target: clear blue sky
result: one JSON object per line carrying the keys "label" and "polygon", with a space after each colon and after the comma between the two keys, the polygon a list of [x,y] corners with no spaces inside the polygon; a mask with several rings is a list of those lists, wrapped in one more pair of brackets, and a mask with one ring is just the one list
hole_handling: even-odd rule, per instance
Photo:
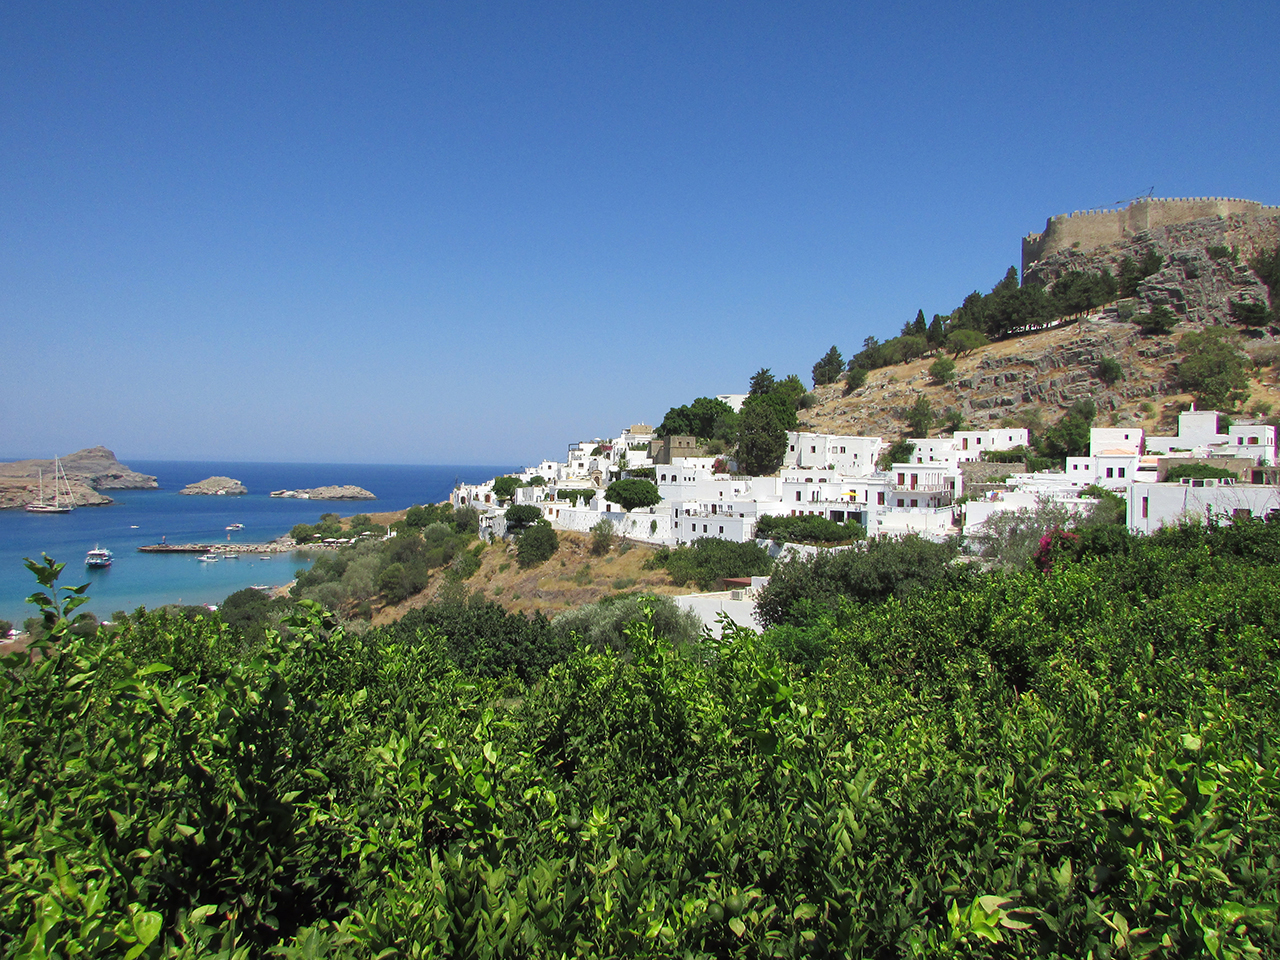
{"label": "clear blue sky", "polygon": [[1054,214],[1108,204],[1155,188],[1156,196],[1227,195],[1280,204],[1280,69],[1275,53],[1280,4],[1256,3],[204,3],[8,2],[0,13],[0,457],[50,456],[101,442],[128,458],[435,463],[527,462],[563,455],[566,442],[611,434],[702,395],[742,391],[758,367],[804,376],[834,342],[847,357],[867,335],[891,336],[918,310],[948,313],[975,287],[987,291],[1020,256],[1020,238]]}

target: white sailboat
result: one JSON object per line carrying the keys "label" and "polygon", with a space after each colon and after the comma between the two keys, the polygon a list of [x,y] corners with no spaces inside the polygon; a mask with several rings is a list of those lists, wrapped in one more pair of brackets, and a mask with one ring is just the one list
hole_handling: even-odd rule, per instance
{"label": "white sailboat", "polygon": [[54,464],[53,499],[51,503],[45,500],[43,484],[43,471],[39,471],[40,492],[38,501],[26,505],[25,509],[29,512],[44,513],[68,513],[75,509],[75,505],[69,481],[57,457],[55,455]]}

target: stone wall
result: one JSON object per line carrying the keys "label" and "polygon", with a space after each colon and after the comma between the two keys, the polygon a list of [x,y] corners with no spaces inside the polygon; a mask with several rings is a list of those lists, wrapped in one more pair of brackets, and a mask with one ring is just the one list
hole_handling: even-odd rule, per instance
{"label": "stone wall", "polygon": [[1249,218],[1280,215],[1280,207],[1264,205],[1256,201],[1228,198],[1184,198],[1180,199],[1139,199],[1122,208],[1077,211],[1048,218],[1044,232],[1030,234],[1022,240],[1022,266],[1024,274],[1032,264],[1060,251],[1074,249],[1083,253],[1124,241],[1146,231],[1211,217],[1226,218],[1233,215]]}

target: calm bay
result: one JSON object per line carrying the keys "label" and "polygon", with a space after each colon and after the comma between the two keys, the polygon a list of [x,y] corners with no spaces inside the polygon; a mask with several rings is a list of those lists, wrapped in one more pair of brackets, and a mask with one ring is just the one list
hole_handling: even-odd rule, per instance
{"label": "calm bay", "polygon": [[[131,469],[158,477],[159,490],[105,491],[116,502],[103,507],[81,507],[66,515],[32,514],[20,509],[0,511],[0,618],[18,624],[39,611],[24,601],[38,586],[23,564],[24,556],[39,560],[42,552],[67,565],[60,582],[65,585],[91,584],[86,592],[91,599],[84,608],[105,620],[115,611],[157,607],[167,603],[214,604],[248,585],[285,585],[311,561],[289,553],[272,554],[267,560],[254,553],[212,563],[198,561],[195,554],[146,554],[136,548],[165,540],[169,543],[266,543],[288,532],[297,523],[315,523],[322,513],[353,514],[385,512],[445,500],[457,482],[475,483],[518,468],[507,466],[320,464],[243,462],[149,461],[124,458]],[[363,487],[379,497],[371,501],[321,501],[269,497],[270,491],[344,484]],[[241,481],[250,492],[239,496],[189,496],[178,493],[185,486],[212,476],[229,476]],[[112,551],[116,561],[106,569],[86,569],[85,553],[97,545]],[[228,532],[226,526],[242,523],[245,529]]]}

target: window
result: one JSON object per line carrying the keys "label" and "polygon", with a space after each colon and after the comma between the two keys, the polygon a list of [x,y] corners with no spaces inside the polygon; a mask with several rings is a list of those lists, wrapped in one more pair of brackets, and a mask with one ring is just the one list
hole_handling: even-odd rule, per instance
{"label": "window", "polygon": [[795,498],[797,502],[801,501],[802,497],[801,491],[797,491],[795,495]]}
{"label": "window", "polygon": [[962,450],[967,450],[969,447],[969,440],[967,437],[962,439]]}
{"label": "window", "polygon": [[1141,505],[1141,515],[1145,520],[1148,516],[1149,506],[1149,497],[1143,497]]}
{"label": "window", "polygon": [[707,532],[707,525],[703,523],[702,528],[702,532],[705,533]]}
{"label": "window", "polygon": [[1073,464],[1072,466],[1072,470],[1075,471],[1079,469],[1079,465],[1077,464]]}
{"label": "window", "polygon": [[667,475],[663,474],[661,476],[661,481],[665,482],[666,480],[666,476]]}
{"label": "window", "polygon": [[918,484],[918,474],[911,474],[910,479],[910,483],[911,489],[915,489]]}
{"label": "window", "polygon": [[982,439],[981,437],[977,437],[976,439],[975,437],[975,442],[977,445],[981,445]]}
{"label": "window", "polygon": [[789,451],[791,452],[795,452],[795,447],[793,443],[791,446],[790,444]]}
{"label": "window", "polygon": [[722,534],[724,533],[724,528],[721,524],[721,526],[719,526],[719,533]]}
{"label": "window", "polygon": [[1124,478],[1126,474],[1126,468],[1122,467],[1118,469],[1118,478]]}
{"label": "window", "polygon": [[904,505],[904,499],[902,498],[898,498],[897,501],[897,506],[899,507],[903,507]]}
{"label": "window", "polygon": [[841,454],[847,453],[846,452],[846,447],[841,445],[839,449]]}
{"label": "window", "polygon": [[916,499],[911,499],[910,504],[910,506],[914,508],[918,506],[918,500]]}
{"label": "window", "polygon": [[900,486],[905,483],[905,473],[897,473],[897,482]]}
{"label": "window", "polygon": [[1248,439],[1248,443],[1251,445],[1257,445],[1259,441],[1257,436],[1250,436]]}
{"label": "window", "polygon": [[1107,466],[1106,471],[1106,478],[1113,478],[1113,468]]}
{"label": "window", "polygon": [[811,453],[816,453],[816,445],[811,445]]}
{"label": "window", "polygon": [[885,505],[885,493],[882,491],[877,493],[877,505]]}

